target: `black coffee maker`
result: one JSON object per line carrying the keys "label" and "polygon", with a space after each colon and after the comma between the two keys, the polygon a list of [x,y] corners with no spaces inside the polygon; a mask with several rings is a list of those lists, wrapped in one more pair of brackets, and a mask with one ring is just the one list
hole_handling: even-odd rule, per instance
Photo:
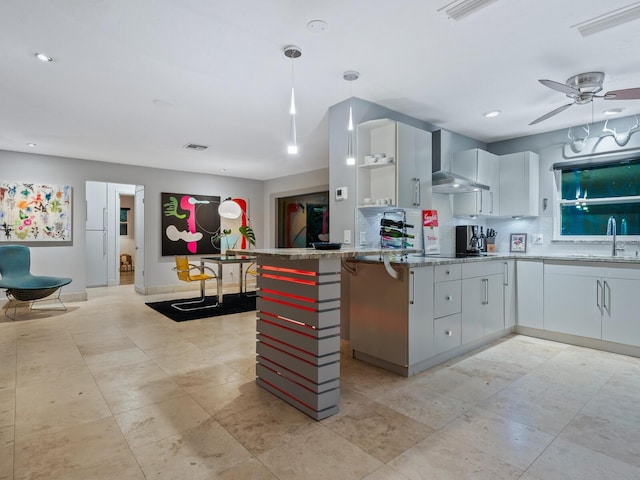
{"label": "black coffee maker", "polygon": [[467,256],[482,255],[486,250],[486,239],[481,234],[479,225],[463,225],[461,226],[456,226],[456,256]]}

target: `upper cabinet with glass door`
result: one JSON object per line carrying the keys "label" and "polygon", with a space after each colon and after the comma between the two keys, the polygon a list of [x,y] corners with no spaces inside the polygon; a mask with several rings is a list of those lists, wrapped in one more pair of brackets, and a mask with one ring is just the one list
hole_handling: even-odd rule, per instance
{"label": "upper cabinet with glass door", "polygon": [[424,182],[430,180],[431,164],[431,141],[429,132],[398,122],[387,119],[379,119],[358,124],[357,203],[359,208],[382,208],[387,207],[418,208],[423,207],[430,192]]}

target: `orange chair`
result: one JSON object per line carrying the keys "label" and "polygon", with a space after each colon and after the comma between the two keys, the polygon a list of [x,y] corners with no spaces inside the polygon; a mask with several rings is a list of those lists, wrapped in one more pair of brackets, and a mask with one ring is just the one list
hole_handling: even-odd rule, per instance
{"label": "orange chair", "polygon": [[[214,305],[203,305],[205,301],[205,283],[207,280],[216,279],[217,277],[214,271],[207,267],[200,267],[190,263],[187,257],[175,256],[176,266],[174,269],[177,273],[179,279],[186,282],[192,282],[196,281],[200,282],[200,297],[198,300],[179,302],[171,304],[172,307],[181,311],[190,311],[208,308],[214,308],[219,306],[218,302]],[[211,275],[204,273],[205,269],[211,272]],[[196,305],[191,307],[185,307],[189,305]]]}

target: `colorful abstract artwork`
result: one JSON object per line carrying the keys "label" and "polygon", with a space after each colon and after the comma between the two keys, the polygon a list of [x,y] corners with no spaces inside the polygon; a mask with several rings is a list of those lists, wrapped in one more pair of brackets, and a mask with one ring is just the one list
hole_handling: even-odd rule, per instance
{"label": "colorful abstract artwork", "polygon": [[40,185],[32,183],[6,182],[0,182],[0,241],[6,242],[35,241],[72,241],[72,188],[67,185]]}
{"label": "colorful abstract artwork", "polygon": [[162,256],[206,254],[220,253],[219,247],[214,240],[219,236],[220,222],[220,217],[218,213],[218,207],[220,203],[220,197],[202,195],[171,193],[161,193],[162,211]]}

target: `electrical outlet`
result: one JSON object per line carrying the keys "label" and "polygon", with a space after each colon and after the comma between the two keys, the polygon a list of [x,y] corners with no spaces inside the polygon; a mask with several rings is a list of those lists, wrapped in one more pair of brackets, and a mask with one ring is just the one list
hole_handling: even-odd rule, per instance
{"label": "electrical outlet", "polygon": [[351,230],[344,230],[344,235],[343,243],[348,245],[351,244]]}
{"label": "electrical outlet", "polygon": [[366,245],[366,232],[362,231],[364,232],[360,232],[360,245]]}
{"label": "electrical outlet", "polygon": [[543,234],[534,234],[532,243],[535,244],[539,244],[537,245],[543,244]]}

